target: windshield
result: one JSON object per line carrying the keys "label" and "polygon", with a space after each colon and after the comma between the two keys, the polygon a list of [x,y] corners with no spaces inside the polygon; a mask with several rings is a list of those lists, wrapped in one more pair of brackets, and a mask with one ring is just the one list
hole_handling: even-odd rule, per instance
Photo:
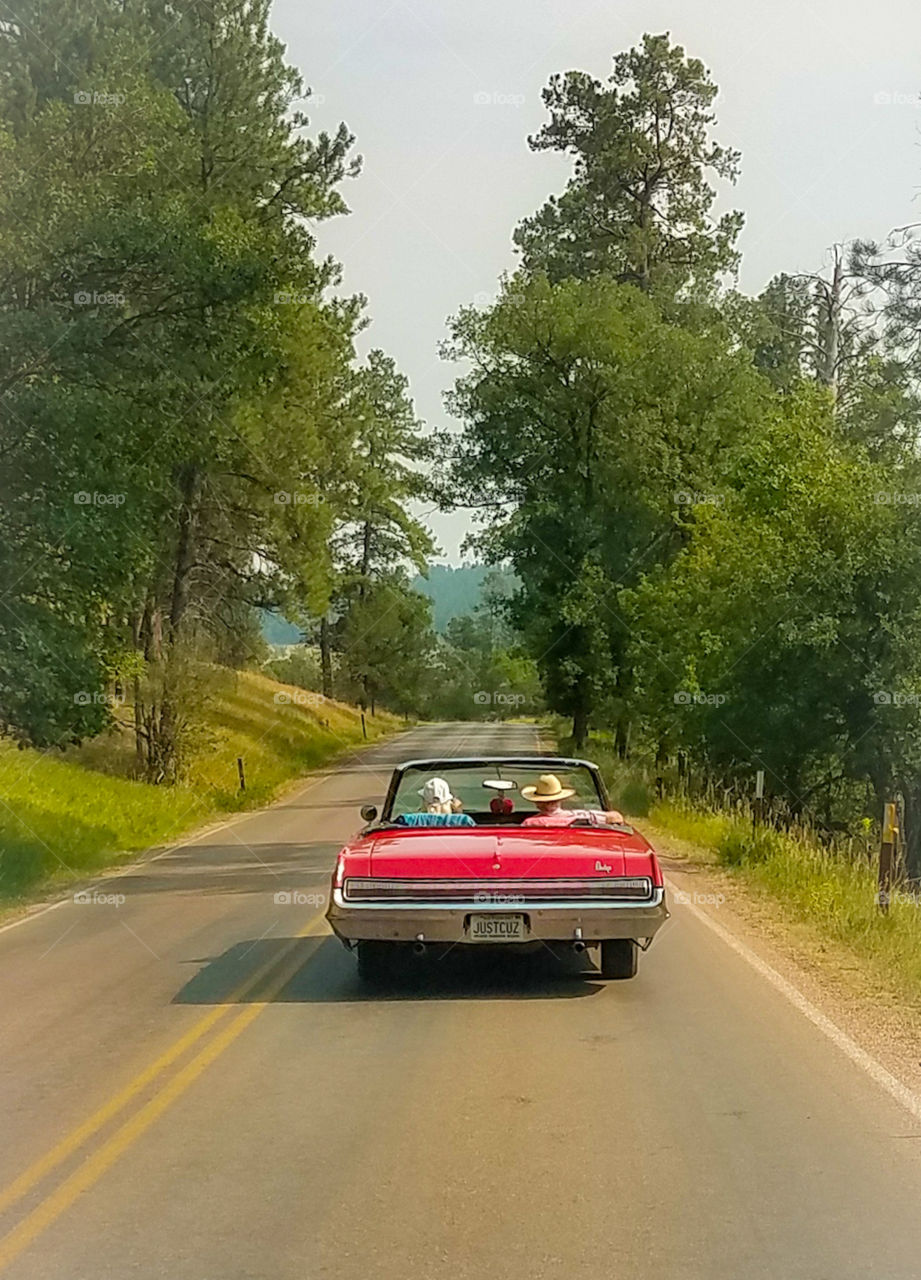
{"label": "windshield", "polygon": [[442,778],[447,782],[453,797],[460,801],[461,811],[483,820],[514,821],[537,812],[536,806],[522,794],[522,788],[536,785],[542,775],[552,773],[564,788],[575,794],[562,800],[563,807],[569,809],[601,809],[603,804],[594,773],[585,766],[565,767],[546,760],[537,760],[533,763],[496,763],[453,765],[449,762],[438,762],[407,768],[402,775],[390,810],[383,815],[387,819],[422,811],[425,807],[421,791],[431,778]]}

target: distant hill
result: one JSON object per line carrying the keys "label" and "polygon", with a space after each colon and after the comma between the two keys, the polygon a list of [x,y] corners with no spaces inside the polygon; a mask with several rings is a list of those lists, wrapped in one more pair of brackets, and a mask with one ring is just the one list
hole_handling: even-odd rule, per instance
{"label": "distant hill", "polygon": [[433,604],[433,624],[436,632],[443,632],[453,618],[471,613],[482,601],[487,577],[509,591],[514,590],[517,581],[512,573],[506,570],[496,569],[484,565],[472,564],[457,567],[438,565],[431,566],[427,579],[417,575],[413,582],[414,589],[431,599]]}
{"label": "distant hill", "polygon": [[[418,575],[412,582],[413,588],[429,598],[433,604],[433,624],[436,631],[442,633],[453,618],[472,613],[482,602],[487,579],[504,591],[511,592],[517,587],[517,579],[510,571],[477,564],[457,566],[432,565],[427,578]],[[261,614],[262,633],[267,643],[273,646],[299,645],[303,638],[302,630],[275,612],[263,610]]]}
{"label": "distant hill", "polygon": [[263,636],[268,644],[272,646],[297,644],[301,642],[303,634],[301,628],[289,622],[279,614],[268,610],[261,610],[261,624]]}

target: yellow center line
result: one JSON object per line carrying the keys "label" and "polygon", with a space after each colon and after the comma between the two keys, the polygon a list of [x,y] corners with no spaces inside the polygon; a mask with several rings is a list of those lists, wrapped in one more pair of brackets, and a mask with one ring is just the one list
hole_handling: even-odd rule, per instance
{"label": "yellow center line", "polygon": [[30,1166],[0,1193],[0,1213],[4,1212],[24,1196],[48,1174],[75,1153],[85,1142],[114,1117],[135,1097],[146,1088],[187,1050],[200,1040],[214,1025],[229,1015],[234,1005],[240,1002],[272,972],[313,928],[317,922],[316,917],[277,954],[257,970],[226,997],[224,1001],[195,1024],[168,1049],[59,1143]]}
{"label": "yellow center line", "polygon": [[[124,1122],[122,1126],[71,1175],[16,1226],[0,1239],[0,1270],[5,1269],[45,1230],[57,1220],[83,1193],[94,1185],[113,1165],[234,1041],[264,1009],[270,1005],[304,964],[304,958],[298,953],[280,972],[260,1000],[247,1006],[147,1103]],[[306,937],[315,922],[311,922],[291,945]]]}

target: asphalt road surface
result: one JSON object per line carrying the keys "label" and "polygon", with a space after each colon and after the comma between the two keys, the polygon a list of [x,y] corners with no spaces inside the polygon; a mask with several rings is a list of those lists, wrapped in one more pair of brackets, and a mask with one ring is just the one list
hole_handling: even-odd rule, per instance
{"label": "asphalt road surface", "polygon": [[632,982],[607,984],[523,959],[510,970],[463,964],[423,985],[381,997],[361,990],[352,959],[328,933],[315,895],[324,894],[336,847],[358,826],[358,806],[381,797],[391,764],[413,755],[530,750],[536,739],[527,727],[453,725],[418,729],[311,780],[286,800],[96,886],[97,901],[64,904],[0,934],[0,1276],[14,1280],[371,1280],[375,1277],[450,1280],[671,1280],[915,1279],[921,1275],[921,1125],[759,973],[687,908],[677,907]]}

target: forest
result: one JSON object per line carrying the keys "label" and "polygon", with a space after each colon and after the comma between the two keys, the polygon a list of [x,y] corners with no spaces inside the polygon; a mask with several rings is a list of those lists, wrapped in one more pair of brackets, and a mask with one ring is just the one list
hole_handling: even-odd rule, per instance
{"label": "forest", "polygon": [[[9,740],[50,752],[119,727],[134,736],[138,777],[176,783],[219,669],[255,667],[367,708],[436,719],[547,713],[566,718],[574,747],[607,733],[618,758],[713,796],[746,795],[760,769],[777,819],[848,827],[889,799],[901,802],[912,868],[921,870],[921,470],[918,457],[921,228],[866,228],[866,238],[833,243],[815,273],[781,272],[755,297],[737,287],[743,212],[722,210],[744,158],[718,140],[717,87],[704,64],[662,33],[615,54],[607,80],[574,70],[552,76],[543,93],[545,120],[529,147],[569,158],[569,182],[511,231],[515,257],[494,301],[458,310],[441,353],[465,370],[447,394],[445,423],[419,421],[407,378],[387,351],[362,348],[367,299],[343,290],[341,265],[318,251],[317,225],[344,216],[362,162],[347,124],[330,133],[311,129],[309,91],[271,30],[268,0],[27,2],[0,24],[0,109],[6,178],[0,198],[0,454],[0,729]],[[439,551],[421,513],[425,505],[468,513],[467,555],[484,568],[477,605],[435,624],[424,581]],[[271,655],[261,632],[266,610],[293,623],[308,641],[300,654]]]}

